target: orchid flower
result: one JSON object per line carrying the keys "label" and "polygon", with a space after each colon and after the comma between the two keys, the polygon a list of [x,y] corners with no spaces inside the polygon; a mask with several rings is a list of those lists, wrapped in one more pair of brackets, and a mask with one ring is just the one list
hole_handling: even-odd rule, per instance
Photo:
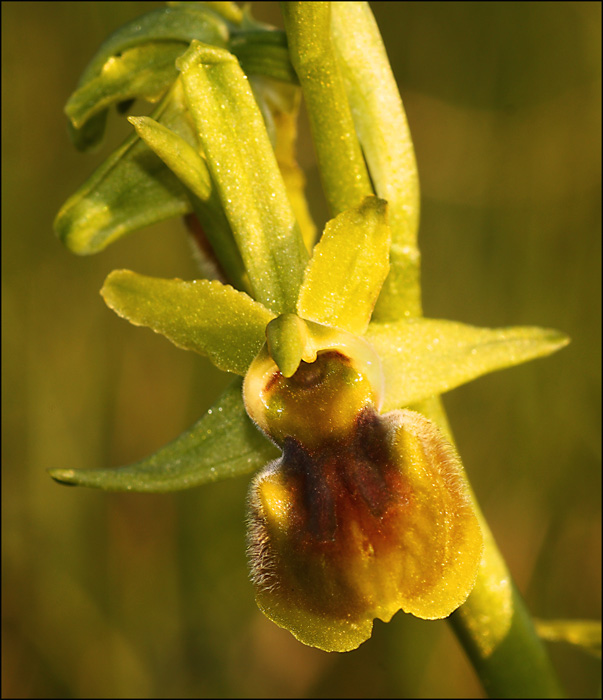
{"label": "orchid flower", "polygon": [[[182,348],[200,353],[234,378],[228,388],[191,428],[154,454],[131,465],[103,470],[50,470],[55,481],[117,491],[166,492],[255,472],[249,487],[247,551],[259,609],[303,642],[328,651],[350,651],[369,639],[375,617],[387,622],[399,609],[425,619],[446,618],[466,602],[475,586],[483,586],[492,545],[436,397],[484,374],[552,353],[568,342],[561,332],[531,327],[484,329],[453,321],[423,318],[420,309],[417,172],[406,117],[377,29],[366,3],[283,3],[286,33],[263,25],[231,3],[175,3],[117,31],[97,52],[67,108],[76,144],[86,149],[99,143],[108,106],[142,98],[158,104],[151,116],[129,117],[135,132],[63,206],[54,225],[59,236],[77,254],[93,254],[132,230],[172,216],[185,216],[200,256],[201,278],[189,281],[159,279],[120,269],[108,275],[101,293],[108,307],[133,324],[150,328]],[[305,179],[295,159],[296,118],[302,93],[307,105],[323,183],[333,215],[318,238],[303,194]],[[511,587],[503,571],[500,577],[508,605],[490,643],[508,631],[513,613]]]}

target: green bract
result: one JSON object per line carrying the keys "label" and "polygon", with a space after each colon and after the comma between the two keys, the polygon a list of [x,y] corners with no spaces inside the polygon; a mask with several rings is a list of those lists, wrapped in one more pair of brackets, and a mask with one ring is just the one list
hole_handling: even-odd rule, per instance
{"label": "green bract", "polygon": [[[404,110],[374,21],[367,3],[282,3],[287,35],[257,22],[231,3],[175,3],[117,31],[95,55],[66,109],[78,147],[90,148],[100,141],[108,106],[138,99],[159,103],[150,117],[129,117],[136,131],[62,207],[55,222],[56,232],[74,253],[91,254],[131,231],[168,217],[186,215],[213,279],[163,280],[120,269],[109,274],[101,292],[107,305],[123,318],[162,334],[178,346],[207,356],[219,369],[239,375],[221,397],[194,426],[152,456],[125,467],[95,471],[51,469],[56,481],[118,491],[166,492],[258,470],[250,491],[249,550],[258,603],[268,616],[304,642],[333,652],[353,649],[370,636],[374,617],[388,621],[400,608],[426,619],[446,617],[466,601],[473,587],[488,579],[480,563],[494,546],[471,496],[458,455],[436,423],[405,407],[414,406],[438,422],[437,396],[481,375],[554,352],[569,341],[562,333],[533,327],[482,329],[457,322],[422,318],[420,305],[417,171]],[[301,88],[306,100],[324,188],[333,215],[318,242],[303,192],[304,178],[295,159],[296,122]],[[504,607],[487,641],[491,646],[509,632],[513,612]],[[503,566],[486,570],[494,587],[510,602],[511,588]]]}

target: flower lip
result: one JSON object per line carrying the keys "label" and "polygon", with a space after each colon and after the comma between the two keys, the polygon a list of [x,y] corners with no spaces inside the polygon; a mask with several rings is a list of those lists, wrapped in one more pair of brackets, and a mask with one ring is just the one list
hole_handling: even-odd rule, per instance
{"label": "flower lip", "polygon": [[300,641],[332,652],[353,649],[370,636],[374,617],[387,621],[400,609],[426,619],[446,617],[467,598],[475,580],[482,552],[482,534],[464,487],[454,450],[429,421],[412,411],[397,411],[381,416],[371,406],[361,409],[346,434],[311,447],[290,436],[283,440],[283,456],[254,477],[249,494],[248,550],[258,605],[270,619],[292,631]]}

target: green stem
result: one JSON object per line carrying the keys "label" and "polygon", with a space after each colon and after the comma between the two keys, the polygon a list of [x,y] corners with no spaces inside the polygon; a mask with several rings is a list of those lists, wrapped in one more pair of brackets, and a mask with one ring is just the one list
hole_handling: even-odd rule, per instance
{"label": "green stem", "polygon": [[450,617],[450,623],[490,697],[521,698],[560,698],[564,695],[546,651],[534,628],[532,620],[516,587],[510,578],[505,579],[510,594],[505,631],[494,647],[484,641],[493,637],[492,612],[498,610],[500,596],[494,585],[494,581],[487,579],[489,572],[504,567],[504,563],[494,541],[488,531],[489,548],[485,553],[477,584],[466,603]]}
{"label": "green stem", "polygon": [[331,38],[331,2],[282,2],[281,6],[287,35],[291,60],[299,78],[306,103],[325,194],[334,216],[360,203],[365,196],[373,194],[371,183],[355,129],[342,77],[337,64]]}
{"label": "green stem", "polygon": [[343,79],[355,126],[377,196],[388,201],[388,215],[392,236],[390,252],[390,270],[373,313],[373,321],[389,322],[421,315],[420,284],[419,276],[420,258],[417,242],[419,219],[419,183],[413,145],[403,105],[379,30],[368,3],[364,2],[333,2],[332,7],[332,32],[334,46]]}
{"label": "green stem", "polygon": [[[522,698],[561,698],[564,694],[543,643],[536,633],[533,622],[523,600],[512,579],[503,557],[467,480],[470,496],[484,536],[484,553],[475,586],[465,603],[450,616],[449,621],[471,662],[489,697]],[[450,441],[454,443],[445,411],[440,398],[434,398],[413,407],[438,424]]]}

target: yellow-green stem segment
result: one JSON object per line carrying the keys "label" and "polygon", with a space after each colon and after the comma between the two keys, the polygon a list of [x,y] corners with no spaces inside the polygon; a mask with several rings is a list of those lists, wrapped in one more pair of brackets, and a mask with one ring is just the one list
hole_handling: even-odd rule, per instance
{"label": "yellow-green stem segment", "polygon": [[291,60],[298,76],[306,103],[320,170],[326,197],[334,216],[360,203],[364,197],[374,193],[356,132],[342,77],[338,67],[331,39],[331,2],[282,2],[281,6],[288,39]]}
{"label": "yellow-green stem segment", "polygon": [[[543,643],[537,634],[532,620],[523,600],[512,579],[505,562],[478,504],[476,497],[467,480],[470,495],[481,526],[484,542],[484,552],[476,583],[466,602],[450,616],[449,621],[454,631],[465,650],[489,697],[522,698],[558,698],[565,697]],[[440,398],[433,398],[414,407],[439,425],[450,441],[454,443],[445,411]]]}

